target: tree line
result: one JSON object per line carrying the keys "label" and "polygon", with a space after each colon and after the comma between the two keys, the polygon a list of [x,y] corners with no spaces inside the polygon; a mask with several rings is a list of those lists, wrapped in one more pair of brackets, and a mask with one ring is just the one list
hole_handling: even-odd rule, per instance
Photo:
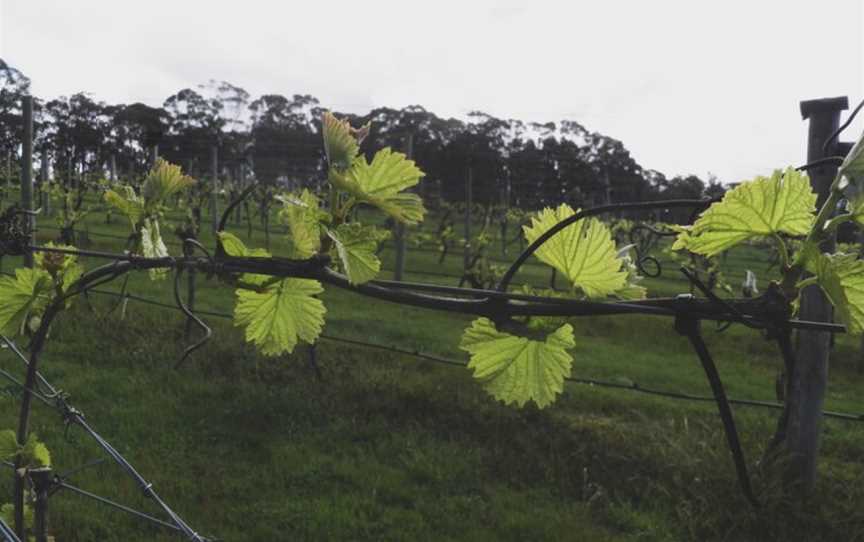
{"label": "tree line", "polygon": [[[182,89],[155,106],[142,103],[108,104],[85,92],[49,99],[34,97],[35,153],[49,158],[55,179],[70,183],[89,174],[104,175],[110,169],[122,176],[137,176],[149,168],[154,147],[160,156],[182,166],[194,176],[208,176],[212,148],[217,148],[221,174],[237,178],[243,172],[268,186],[308,186],[325,181],[325,158],[320,150],[321,118],[324,109],[317,98],[307,94],[267,94],[254,98],[245,89],[227,82],[213,80],[193,88]],[[465,199],[465,184],[470,174],[475,203],[512,205],[530,209],[566,201],[579,207],[615,202],[715,196],[724,192],[716,178],[705,181],[694,175],[670,177],[639,165],[620,140],[590,130],[573,120],[544,123],[498,118],[479,111],[470,112],[467,119],[443,118],[416,104],[399,109],[379,107],[363,115],[333,111],[356,126],[371,122],[370,132],[362,148],[369,155],[386,146],[404,150],[411,139],[412,156],[427,174],[424,196],[457,202]],[[21,97],[30,94],[30,80],[22,71],[0,60],[0,155],[5,161],[5,175],[15,171],[21,144]]]}

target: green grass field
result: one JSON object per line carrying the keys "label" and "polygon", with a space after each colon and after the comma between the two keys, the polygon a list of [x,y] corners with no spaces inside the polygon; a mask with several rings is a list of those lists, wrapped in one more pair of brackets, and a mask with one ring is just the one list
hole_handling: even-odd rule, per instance
{"label": "green grass field", "polygon": [[[864,423],[826,420],[817,491],[806,504],[786,500],[760,476],[757,464],[776,424],[777,410],[734,408],[762,509],[752,510],[740,494],[714,403],[687,402],[570,383],[557,403],[544,410],[507,408],[490,398],[465,369],[324,339],[317,349],[322,378],[309,368],[305,346],[283,358],[262,358],[244,343],[242,331],[221,318],[207,318],[215,337],[179,370],[171,368],[184,350],[183,317],[179,312],[130,301],[124,311],[115,298],[93,295],[57,319],[42,366],[48,379],[71,395],[71,403],[152,482],[165,500],[200,532],[227,541],[336,540],[864,540]],[[636,316],[575,319],[574,375],[710,396],[699,362],[669,319]],[[457,346],[468,317],[394,305],[331,288],[323,295],[328,308],[326,334],[466,360]],[[735,326],[720,334],[707,322],[702,327],[731,397],[772,400],[779,359],[775,346],[753,331]],[[58,541],[179,541],[179,536],[63,490],[50,500],[50,526]],[[840,336],[833,355],[826,409],[864,413],[858,339]],[[78,430],[65,431],[56,413],[37,404],[33,428],[51,449],[58,473],[102,456],[100,450]],[[156,510],[118,468],[106,462],[71,476],[71,483],[154,514]],[[769,256],[750,246],[730,253],[727,276],[738,285],[746,268],[756,271],[764,288]],[[230,313],[234,298],[230,287],[199,278],[197,308]],[[409,252],[408,269],[459,274],[461,254],[455,253],[439,266],[435,253]],[[171,304],[171,281],[152,282],[143,272],[130,278],[129,292]],[[96,237],[95,233],[127,234],[123,221],[107,226],[101,213],[87,219],[93,248],[115,251],[123,242]],[[690,291],[671,265],[660,278],[646,281],[653,296]],[[13,393],[3,395],[2,427],[14,427],[20,399]],[[519,281],[546,284],[550,270],[533,263],[520,273]],[[407,278],[455,285],[457,279],[410,274]],[[15,359],[6,352],[0,366],[22,372]],[[0,483],[2,494],[11,495],[11,472]],[[393,250],[382,252],[385,268],[392,269]],[[263,245],[262,234],[256,231],[250,246]],[[273,252],[279,252],[280,234],[273,233]],[[45,229],[39,235],[48,240],[56,233]]]}

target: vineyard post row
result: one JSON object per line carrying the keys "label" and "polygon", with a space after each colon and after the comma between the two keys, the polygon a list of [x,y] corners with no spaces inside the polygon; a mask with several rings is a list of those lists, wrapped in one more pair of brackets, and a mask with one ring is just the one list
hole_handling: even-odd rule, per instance
{"label": "vineyard post row", "polygon": [[[30,206],[25,202],[23,191],[27,182],[23,177],[19,177],[22,190],[22,206],[26,209],[41,209],[40,214],[51,215],[51,197],[43,188],[50,180],[51,161],[46,153],[41,153],[39,183],[30,183],[31,190],[37,195]],[[219,187],[219,172],[218,145],[210,145],[210,169],[207,181],[212,187],[207,205],[214,234],[219,220],[217,191]],[[467,241],[463,255],[463,275],[467,272],[471,259],[471,251],[470,240],[472,233],[473,212],[472,207],[472,169],[469,165],[465,172],[465,187],[466,201],[471,202],[466,207],[463,226],[464,236]],[[403,224],[397,224],[394,231],[394,246],[396,262],[394,270],[394,280],[403,281],[408,250],[406,244],[408,234]],[[110,153],[106,166],[108,179],[113,182],[119,180],[116,154]],[[31,142],[30,160],[25,160],[22,152],[20,168],[22,172],[28,171],[24,165],[28,161],[32,166],[32,143],[35,137],[31,127],[30,132],[22,136],[22,142]],[[508,177],[499,195],[500,203],[505,209],[509,208],[510,181]],[[405,152],[408,159],[413,159],[413,133],[408,132],[405,138]],[[153,144],[148,150],[148,163],[155,164],[160,155],[158,144]],[[506,252],[506,222],[502,227],[502,252]],[[244,185],[245,176],[242,164],[238,179]],[[69,178],[75,183],[73,172],[69,169]],[[239,218],[243,209],[238,209]]]}
{"label": "vineyard post row", "polygon": [[[33,197],[32,158],[33,154],[33,96],[25,96],[22,105],[23,129],[21,178],[21,204],[24,211],[34,212]],[[35,236],[34,232],[35,220],[31,213],[29,217],[30,226],[29,241],[30,245],[35,245]],[[33,267],[33,252],[28,250],[24,255],[24,266]]]}
{"label": "vineyard post row", "polygon": [[[29,224],[27,246],[35,246],[35,216],[33,172],[33,96],[25,96],[22,101],[22,148],[20,172],[21,210],[26,214]],[[53,470],[49,466],[31,470],[31,479],[34,483],[33,526],[35,542],[48,542],[47,524],[49,489],[55,477]],[[169,524],[127,508],[132,513],[180,531],[192,540],[202,541],[207,540],[191,530],[185,522],[165,505],[157,495],[150,491],[152,485],[146,485],[145,494],[155,500],[172,519],[174,524]],[[0,537],[7,542],[20,542],[21,538],[16,535],[24,536],[25,512],[24,507],[15,505],[14,510],[14,531],[0,519]],[[26,479],[22,476],[14,476],[14,498],[16,503],[23,502],[26,489]],[[29,430],[28,417],[21,417],[17,432],[18,443],[26,441]],[[23,251],[24,265],[28,267],[34,267],[34,252],[28,248]],[[211,210],[213,214],[214,233],[218,226],[217,209],[215,205],[215,190],[211,190]],[[24,393],[22,397],[22,409],[29,409],[33,397],[33,393]],[[213,183],[215,188],[217,175],[217,159],[214,145],[213,162]],[[41,180],[47,180],[47,157],[43,154]],[[151,147],[151,163],[155,164],[158,157],[158,145]],[[13,466],[16,472],[21,472],[23,458],[18,456]],[[194,295],[194,285],[190,279],[190,294]],[[123,464],[137,474],[122,457]],[[103,447],[113,451],[109,444],[104,443]],[[86,425],[81,418],[80,425],[86,429]],[[102,499],[106,503],[116,505],[109,501]]]}
{"label": "vineyard post row", "polygon": [[[796,455],[801,458],[802,480],[815,480],[815,467],[827,375],[829,336],[828,332],[800,330],[797,342],[796,367],[790,368],[789,376],[793,381],[790,387],[792,392],[786,401],[801,408],[791,408],[789,419],[783,421],[789,432],[796,431],[796,435],[789,435],[788,442],[799,447]],[[808,147],[808,163],[843,152],[845,145],[834,141],[840,122],[840,113],[848,107],[848,100],[844,97],[800,102],[803,119],[809,120]],[[24,130],[21,179],[22,208],[30,213],[34,210],[32,169],[33,157],[33,139],[32,98],[26,97],[23,104]],[[832,307],[820,290],[811,286],[803,294],[800,318],[806,321],[832,322]],[[814,191],[818,196],[817,207],[825,200],[837,167],[826,163],[811,170],[811,181]],[[215,228],[218,222],[215,191],[218,187],[218,155],[214,145],[211,156],[212,173],[210,197],[210,206]],[[471,190],[472,172],[469,165],[466,181],[466,218],[465,222],[466,254],[466,266],[470,241],[472,198]],[[32,265],[32,251],[24,254],[27,265]],[[402,243],[402,264],[404,265],[404,232],[399,237]],[[20,435],[27,433],[27,427],[19,427],[19,440],[23,441]],[[153,147],[153,157],[159,150]]]}

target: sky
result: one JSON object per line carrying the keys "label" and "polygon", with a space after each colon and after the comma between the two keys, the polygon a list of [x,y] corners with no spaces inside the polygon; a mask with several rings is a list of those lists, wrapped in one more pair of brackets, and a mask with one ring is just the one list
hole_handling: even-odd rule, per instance
{"label": "sky", "polygon": [[[623,142],[641,166],[667,174],[715,175],[723,182],[736,182],[804,161],[807,123],[799,115],[800,100],[848,95],[851,108],[864,96],[864,9],[862,0],[586,1],[577,0],[341,1],[324,2],[191,0],[0,0],[0,57],[32,78],[34,94],[50,98],[86,90],[104,102],[161,104],[168,95],[213,79],[226,80],[257,94],[314,94],[325,108],[361,114],[377,106],[401,107],[418,103],[439,116],[463,118],[476,109],[498,117],[543,122],[569,119]],[[864,121],[857,119],[842,139],[857,139],[864,129]]]}

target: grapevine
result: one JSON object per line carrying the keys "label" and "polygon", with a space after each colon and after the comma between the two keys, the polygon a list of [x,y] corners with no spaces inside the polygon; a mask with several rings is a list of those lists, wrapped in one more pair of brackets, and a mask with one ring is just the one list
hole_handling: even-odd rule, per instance
{"label": "grapevine", "polygon": [[[791,354],[789,339],[791,329],[864,332],[864,263],[854,254],[822,252],[820,245],[844,222],[864,225],[864,197],[846,193],[864,182],[864,143],[860,139],[840,167],[827,201],[818,211],[807,175],[791,168],[743,183],[717,201],[685,200],[612,205],[582,211],[565,204],[539,211],[522,229],[528,247],[491,288],[493,281],[483,281],[482,288],[468,289],[377,280],[382,265],[376,254],[388,232],[357,220],[356,207],[367,206],[396,222],[415,226],[427,212],[420,197],[410,190],[420,182],[425,173],[403,154],[384,148],[368,160],[359,148],[370,126],[356,128],[326,112],[322,121],[328,185],[322,196],[307,190],[271,194],[261,191],[261,206],[279,205],[279,221],[286,227],[290,248],[286,254],[272,255],[268,248],[248,248],[236,235],[223,230],[231,212],[257,189],[249,186],[226,209],[219,226],[217,246],[211,253],[187,235],[183,256],[170,256],[162,235],[165,211],[181,196],[199,185],[174,165],[159,160],[140,186],[122,185],[105,191],[105,201],[128,219],[131,231],[129,252],[123,256],[79,250],[69,246],[30,247],[16,228],[18,212],[8,210],[3,215],[3,254],[37,251],[36,267],[16,270],[15,277],[0,277],[0,327],[5,335],[28,335],[32,345],[19,428],[6,453],[21,468],[30,468],[33,457],[20,450],[27,446],[30,391],[36,382],[38,361],[54,318],[68,307],[74,296],[132,271],[145,270],[156,281],[175,271],[175,295],[182,272],[199,271],[235,287],[234,322],[265,357],[292,352],[299,343],[315,344],[324,329],[326,309],[319,296],[326,284],[387,301],[473,315],[458,344],[469,356],[468,369],[488,393],[505,404],[547,406],[555,402],[572,370],[573,323],[555,318],[610,314],[651,314],[674,317],[676,329],[691,341],[714,391],[745,494],[754,501],[731,415],[716,369],[699,334],[698,323],[702,319],[738,323],[771,332],[786,360]],[[616,245],[612,229],[597,217],[604,212],[674,208],[705,209],[691,226],[680,227],[672,249],[710,259],[744,242],[766,238],[776,245],[781,260],[782,278],[757,298],[721,300],[690,270],[684,272],[705,298],[648,299],[639,274],[640,255],[631,256],[632,245]],[[562,294],[543,291],[512,292],[510,285],[519,268],[532,256],[556,270],[570,285]],[[795,320],[795,312],[801,289],[818,284],[834,306],[843,326]],[[105,257],[113,262],[85,272],[76,260],[78,255]],[[15,514],[23,514],[24,486],[16,492]],[[791,253],[788,237],[805,237],[800,249]],[[849,203],[841,214],[832,214],[845,196]],[[177,294],[178,304],[191,316]]]}

